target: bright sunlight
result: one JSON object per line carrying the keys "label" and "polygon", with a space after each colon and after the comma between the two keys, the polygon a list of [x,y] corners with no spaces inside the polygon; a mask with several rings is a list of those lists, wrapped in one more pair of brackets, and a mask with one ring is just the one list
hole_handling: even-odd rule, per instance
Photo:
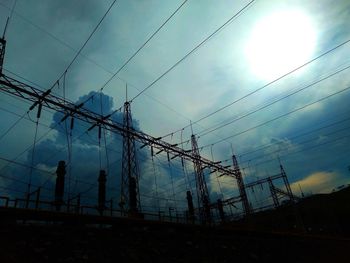
{"label": "bright sunlight", "polygon": [[284,74],[307,61],[312,55],[316,41],[316,34],[310,18],[305,14],[298,10],[289,10],[274,13],[264,18],[257,23],[252,32],[246,47],[246,53],[251,69],[256,76],[263,79],[270,80]]}

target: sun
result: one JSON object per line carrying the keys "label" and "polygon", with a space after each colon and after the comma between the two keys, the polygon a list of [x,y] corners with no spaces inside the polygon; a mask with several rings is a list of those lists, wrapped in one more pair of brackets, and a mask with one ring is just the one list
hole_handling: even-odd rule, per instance
{"label": "sun", "polygon": [[245,52],[248,59],[250,68],[255,75],[260,78],[270,80],[282,75],[304,63],[311,58],[315,48],[316,38],[316,32],[313,26],[311,18],[299,10],[288,10],[276,12],[260,20],[253,29],[248,41]]}

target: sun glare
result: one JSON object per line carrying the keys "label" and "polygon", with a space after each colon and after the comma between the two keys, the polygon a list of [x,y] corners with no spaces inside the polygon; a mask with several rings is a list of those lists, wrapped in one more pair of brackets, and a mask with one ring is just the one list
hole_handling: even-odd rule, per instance
{"label": "sun glare", "polygon": [[252,32],[246,47],[246,54],[248,58],[249,64],[254,74],[260,78],[270,80],[284,74],[307,61],[312,55],[315,46],[316,38],[316,33],[313,27],[310,17],[298,10],[281,11],[274,13],[264,18],[257,23]]}

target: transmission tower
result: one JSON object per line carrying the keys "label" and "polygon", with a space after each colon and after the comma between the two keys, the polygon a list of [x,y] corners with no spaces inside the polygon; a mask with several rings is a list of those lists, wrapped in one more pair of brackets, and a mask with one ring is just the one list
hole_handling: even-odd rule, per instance
{"label": "transmission tower", "polygon": [[129,101],[124,103],[124,109],[123,124],[126,131],[122,133],[123,139],[123,149],[122,168],[121,191],[121,199],[120,206],[122,210],[127,212],[131,215],[135,215],[139,212],[141,208],[140,204],[139,191],[139,171],[136,153],[136,150],[134,137],[131,132],[133,130],[131,110]]}
{"label": "transmission tower", "polygon": [[290,201],[294,202],[295,200],[295,199],[290,186],[286,173],[281,163],[280,165],[280,169],[281,173],[286,189],[288,196],[290,200]]}
{"label": "transmission tower", "polygon": [[279,207],[280,203],[279,205],[279,200],[277,194],[276,189],[272,181],[271,177],[268,177],[267,179],[269,186],[270,192],[273,200],[274,206],[275,208]]}
{"label": "transmission tower", "polygon": [[4,36],[0,40],[0,91],[10,94],[33,103],[29,110],[33,110],[37,105],[39,113],[43,107],[56,111],[66,113],[62,121],[71,116],[87,123],[92,124],[92,128],[98,126],[102,126],[111,132],[123,135],[123,155],[121,185],[121,199],[119,205],[123,212],[137,213],[141,210],[139,194],[139,172],[136,154],[135,140],[139,141],[143,145],[139,148],[150,146],[159,150],[158,153],[163,152],[172,155],[171,159],[180,158],[193,162],[195,166],[199,207],[201,217],[204,222],[211,222],[210,202],[208,191],[205,181],[202,168],[209,168],[218,172],[222,176],[230,176],[237,177],[234,170],[199,155],[196,138],[192,135],[192,151],[185,150],[173,144],[163,141],[161,137],[157,138],[142,132],[133,129],[130,107],[130,103],[126,102],[124,106],[124,121],[123,125],[113,122],[110,115],[106,116],[102,116],[84,108],[84,103],[76,105],[57,95],[51,94],[52,88],[46,90],[42,90],[5,75],[2,73],[6,42]]}
{"label": "transmission tower", "polygon": [[247,196],[243,180],[242,174],[239,167],[237,159],[235,155],[232,156],[233,162],[233,166],[235,173],[238,186],[240,194],[240,197],[242,201],[243,209],[245,214],[248,215],[250,214],[250,207]]}
{"label": "transmission tower", "polygon": [[192,134],[191,138],[192,148],[192,153],[194,158],[193,160],[195,175],[198,200],[199,215],[202,222],[203,223],[209,223],[210,225],[211,219],[210,202],[208,189],[207,186],[204,176],[201,160],[201,156],[200,156],[198,147],[195,135]]}

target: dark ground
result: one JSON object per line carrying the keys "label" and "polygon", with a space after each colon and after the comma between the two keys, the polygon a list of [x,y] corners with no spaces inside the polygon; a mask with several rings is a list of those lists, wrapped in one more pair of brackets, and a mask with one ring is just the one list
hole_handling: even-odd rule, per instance
{"label": "dark ground", "polygon": [[261,227],[259,228],[271,229],[279,231],[295,231],[297,227],[310,234],[321,235],[341,236],[350,238],[350,186],[339,191],[328,194],[321,194],[313,195],[303,199],[295,205],[286,205],[273,210],[268,210],[254,214],[254,216],[248,220],[242,220],[242,223],[245,223]]}
{"label": "dark ground", "polygon": [[[258,213],[241,222],[231,223],[218,227],[207,227],[195,225],[183,225],[150,221],[121,219],[116,218],[112,219],[105,218],[111,225],[85,225],[93,222],[106,223],[102,217],[75,216],[70,214],[55,214],[51,212],[35,212],[5,208],[0,211],[0,263],[24,262],[29,263],[48,262],[52,263],[61,262],[196,262],[325,262],[350,262],[349,256],[350,246],[350,187],[332,194],[312,196],[304,199],[295,206],[287,205],[274,210]],[[56,218],[67,223],[33,223],[13,220],[29,215],[31,219],[44,219],[49,222]],[[303,230],[297,225],[296,210],[303,224]]]}
{"label": "dark ground", "polygon": [[124,225],[107,228],[75,226],[51,225],[13,225],[0,228],[0,262],[86,262],[266,262],[270,261],[291,262],[348,262],[348,254],[350,247],[350,240],[341,239],[313,238],[305,236],[244,231],[224,229],[213,229],[201,227],[188,227],[165,224],[146,224],[133,225]]}

